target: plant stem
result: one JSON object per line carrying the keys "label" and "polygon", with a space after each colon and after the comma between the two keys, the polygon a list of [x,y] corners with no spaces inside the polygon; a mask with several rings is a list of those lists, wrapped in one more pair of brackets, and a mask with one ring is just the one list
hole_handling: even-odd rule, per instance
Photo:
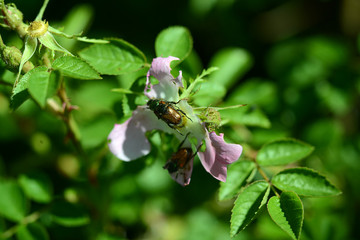
{"label": "plant stem", "polygon": [[25,226],[36,221],[40,218],[41,215],[40,212],[35,212],[27,216],[23,219],[22,220],[19,224],[14,226],[10,228],[6,231],[4,232],[0,235],[0,239],[7,239],[14,235],[17,231],[20,226]]}
{"label": "plant stem", "polygon": [[258,170],[258,171],[260,174],[264,179],[270,186],[273,191],[277,197],[280,197],[279,193],[277,191],[273,185],[271,181],[266,174],[262,169],[258,163],[257,163],[256,159],[252,160],[254,161]]}
{"label": "plant stem", "polygon": [[280,196],[276,189],[273,185],[270,179],[263,170],[256,160],[257,151],[256,151],[249,149],[247,154],[248,158],[249,156],[255,164],[257,169],[259,173],[270,186],[273,191],[277,197],[281,197]]}
{"label": "plant stem", "polygon": [[71,104],[67,95],[64,82],[62,77],[61,76],[60,83],[60,87],[58,91],[58,95],[62,101],[63,107],[62,117],[64,122],[67,127],[68,133],[68,137],[70,138],[74,145],[77,151],[80,155],[82,158],[86,159],[85,151],[84,150],[81,144],[80,139],[81,139],[77,124],[76,123],[71,112],[74,108]]}

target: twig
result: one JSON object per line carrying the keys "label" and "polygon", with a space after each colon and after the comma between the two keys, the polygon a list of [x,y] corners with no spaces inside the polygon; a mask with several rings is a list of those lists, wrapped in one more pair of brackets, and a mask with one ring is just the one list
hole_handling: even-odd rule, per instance
{"label": "twig", "polygon": [[41,213],[37,211],[27,216],[23,219],[22,220],[19,224],[14,226],[10,228],[6,231],[4,232],[0,235],[0,239],[7,239],[14,235],[17,231],[19,227],[26,225],[27,225],[36,221],[40,218],[41,214]]}
{"label": "twig", "polygon": [[63,110],[64,110],[61,117],[63,118],[64,122],[67,127],[68,133],[68,137],[70,138],[81,157],[86,158],[85,152],[81,144],[80,139],[80,134],[79,134],[77,126],[72,114],[71,113],[72,110],[74,110],[74,106],[72,106],[67,95],[64,84],[63,78],[61,76],[60,83],[60,87],[58,91],[58,95],[60,98],[62,102],[63,106]]}

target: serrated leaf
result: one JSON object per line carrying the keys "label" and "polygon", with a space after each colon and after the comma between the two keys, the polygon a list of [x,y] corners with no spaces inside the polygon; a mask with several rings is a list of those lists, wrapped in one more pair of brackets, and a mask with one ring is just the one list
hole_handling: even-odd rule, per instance
{"label": "serrated leaf", "polygon": [[279,165],[283,165],[291,163],[299,160],[309,155],[314,149],[314,147],[302,142],[295,139],[281,139],[264,145],[259,151],[256,157],[257,162],[261,165],[264,166]]}
{"label": "serrated leaf", "polygon": [[290,168],[282,171],[273,176],[272,180],[272,184],[283,191],[293,191],[299,195],[308,196],[331,196],[338,195],[342,192],[339,190],[324,177],[314,170],[306,168]]}
{"label": "serrated leaf", "polygon": [[49,236],[44,226],[38,223],[30,223],[32,224],[25,225],[21,225],[18,229],[16,233],[16,236],[18,240],[48,240],[49,238]]}
{"label": "serrated leaf", "polygon": [[262,206],[264,206],[267,200],[270,191],[270,187],[268,183],[264,181],[257,181],[244,188],[242,192],[238,196],[235,202],[232,210],[230,232],[231,238],[237,234],[241,231],[245,229],[246,227],[257,215]]}
{"label": "serrated leaf", "polygon": [[237,195],[239,192],[242,186],[247,182],[249,177],[254,170],[255,166],[254,162],[250,161],[237,161],[229,166],[227,174],[227,177],[226,182],[220,182],[219,195],[219,200],[225,200],[230,199]]}
{"label": "serrated leaf", "polygon": [[68,202],[62,201],[60,201],[53,204],[51,211],[52,220],[56,223],[63,226],[68,227],[75,227],[85,225],[89,223],[90,219],[88,215],[83,207],[79,205],[72,204]]}
{"label": "serrated leaf", "polygon": [[35,72],[40,71],[38,70],[34,70],[38,68],[34,68],[21,77],[20,80],[13,90],[11,98],[10,107],[15,110],[16,109],[30,97],[30,95],[28,91],[28,81],[31,75]]}
{"label": "serrated leaf", "polygon": [[193,41],[190,33],[188,29],[184,27],[180,26],[172,26],[165,29],[160,32],[157,37],[155,43],[155,48],[156,56],[161,57],[167,57],[172,56],[177,57],[181,60],[184,60],[190,53],[192,49],[193,45]]}
{"label": "serrated leaf", "polygon": [[41,203],[47,203],[51,201],[52,197],[52,186],[50,180],[47,176],[42,173],[38,173],[36,174],[28,174],[26,175],[24,174],[19,177],[19,183],[27,197],[34,200],[35,201]]}
{"label": "serrated leaf", "polygon": [[284,231],[291,236],[291,238],[296,240],[300,238],[301,230],[304,217],[304,212],[302,203],[298,195],[293,192],[283,192],[280,197],[275,196],[270,199],[267,206],[269,214],[274,222]]}
{"label": "serrated leaf", "polygon": [[12,181],[6,181],[0,180],[0,215],[1,215],[9,220],[19,222],[25,217],[26,211],[26,201],[23,193],[17,183]]}
{"label": "serrated leaf", "polygon": [[30,94],[39,105],[43,108],[45,107],[49,84],[50,77],[51,71],[50,73],[46,67],[39,67],[32,70],[30,71],[32,72],[28,79],[28,90]]}
{"label": "serrated leaf", "polygon": [[111,44],[95,44],[79,52],[80,57],[87,61],[95,70],[102,74],[113,75],[118,75],[127,73],[134,72],[143,68],[144,64],[146,63],[146,59],[143,53],[134,46],[127,42],[123,40],[119,39],[111,39]]}
{"label": "serrated leaf", "polygon": [[11,109],[15,110],[19,107],[28,99],[29,99],[30,95],[27,88],[23,89],[25,90],[20,91],[17,93],[12,95],[11,99],[10,104]]}
{"label": "serrated leaf", "polygon": [[97,79],[101,79],[100,75],[87,63],[81,59],[76,57],[70,56],[64,56],[58,58],[53,62],[52,67],[53,69],[58,70],[65,76],[78,79],[87,80]]}

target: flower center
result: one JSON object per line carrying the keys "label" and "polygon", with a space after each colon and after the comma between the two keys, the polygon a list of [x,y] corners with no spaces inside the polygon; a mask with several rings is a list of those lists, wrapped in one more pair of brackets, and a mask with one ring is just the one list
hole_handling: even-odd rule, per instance
{"label": "flower center", "polygon": [[44,21],[34,21],[30,23],[30,25],[27,30],[29,35],[29,36],[34,37],[39,37],[43,35],[47,32],[48,28],[48,22]]}

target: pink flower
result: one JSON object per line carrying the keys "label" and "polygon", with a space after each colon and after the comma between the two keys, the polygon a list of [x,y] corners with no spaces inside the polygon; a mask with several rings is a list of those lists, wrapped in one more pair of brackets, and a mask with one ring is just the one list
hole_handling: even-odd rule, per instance
{"label": "pink flower", "polygon": [[[164,121],[156,116],[146,105],[137,107],[130,118],[125,122],[121,124],[116,124],[109,135],[109,149],[116,157],[124,161],[130,161],[146,155],[150,152],[151,146],[145,135],[146,132],[156,129],[175,135],[182,143],[181,148],[187,148],[191,150],[191,145],[190,138],[196,138],[198,143],[198,149],[204,140],[206,147],[204,152],[197,152],[201,162],[205,169],[215,178],[221,181],[226,181],[227,165],[239,159],[242,152],[242,145],[224,143],[223,134],[218,135],[214,132],[208,132],[204,125],[194,113],[192,108],[185,99],[180,100],[179,95],[179,87],[183,87],[181,70],[179,76],[175,78],[171,75],[170,63],[178,58],[172,57],[164,58],[158,57],[153,60],[151,67],[147,74],[147,80],[144,94],[150,99],[161,99],[168,102],[177,102],[173,106],[182,113],[182,125],[171,127]],[[193,167],[193,154],[184,166],[170,173],[171,176],[175,181],[184,186],[189,185]],[[150,76],[155,77],[160,83],[152,85],[150,81]]]}

